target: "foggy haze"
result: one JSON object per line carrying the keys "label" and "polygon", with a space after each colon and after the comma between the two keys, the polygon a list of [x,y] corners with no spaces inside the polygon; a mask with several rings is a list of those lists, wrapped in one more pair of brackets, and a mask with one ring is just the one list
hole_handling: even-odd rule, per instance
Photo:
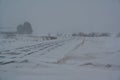
{"label": "foggy haze", "polygon": [[40,33],[67,32],[119,32],[120,28],[120,4],[118,0],[0,0],[0,27],[6,28],[9,29],[16,29],[17,25],[24,23],[25,21],[29,21],[31,23],[34,30],[34,33]]}

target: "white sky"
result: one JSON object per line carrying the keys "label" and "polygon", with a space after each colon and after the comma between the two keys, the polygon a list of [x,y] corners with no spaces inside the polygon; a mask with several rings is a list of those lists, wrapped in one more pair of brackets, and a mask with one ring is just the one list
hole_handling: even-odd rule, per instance
{"label": "white sky", "polygon": [[79,31],[86,32],[109,32],[119,32],[120,30],[120,4],[119,0],[0,0],[0,26],[5,27],[3,28],[13,29],[17,27],[17,25],[22,24],[26,21],[30,22],[32,25],[35,33],[42,33],[61,32],[81,32]]}

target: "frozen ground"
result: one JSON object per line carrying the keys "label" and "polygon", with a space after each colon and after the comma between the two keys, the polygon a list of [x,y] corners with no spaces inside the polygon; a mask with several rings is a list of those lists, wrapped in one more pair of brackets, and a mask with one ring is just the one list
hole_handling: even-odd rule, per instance
{"label": "frozen ground", "polygon": [[94,38],[74,37],[60,39],[49,41],[43,41],[39,38],[36,39],[28,37],[23,37],[25,38],[7,39],[0,38],[0,80],[120,80],[120,38],[110,37],[100,37]]}

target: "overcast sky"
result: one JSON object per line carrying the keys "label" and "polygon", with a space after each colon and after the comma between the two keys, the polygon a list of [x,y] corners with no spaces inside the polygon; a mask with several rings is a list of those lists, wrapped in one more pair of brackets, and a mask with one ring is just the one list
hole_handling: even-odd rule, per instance
{"label": "overcast sky", "polygon": [[0,0],[0,26],[10,29],[14,29],[18,26],[16,25],[22,24],[26,21],[30,22],[32,25],[35,33],[42,33],[61,32],[81,32],[79,31],[86,32],[109,32],[120,32],[120,4],[119,0]]}

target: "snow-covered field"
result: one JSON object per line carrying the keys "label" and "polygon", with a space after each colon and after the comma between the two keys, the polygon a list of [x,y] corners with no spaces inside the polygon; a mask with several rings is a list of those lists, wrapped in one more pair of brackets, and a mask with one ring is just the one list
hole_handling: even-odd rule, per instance
{"label": "snow-covered field", "polygon": [[39,38],[25,37],[18,37],[16,38],[10,39],[6,39],[0,38],[0,80],[120,80],[120,38],[112,37],[72,37],[62,38],[54,40],[48,40],[44,41]]}

